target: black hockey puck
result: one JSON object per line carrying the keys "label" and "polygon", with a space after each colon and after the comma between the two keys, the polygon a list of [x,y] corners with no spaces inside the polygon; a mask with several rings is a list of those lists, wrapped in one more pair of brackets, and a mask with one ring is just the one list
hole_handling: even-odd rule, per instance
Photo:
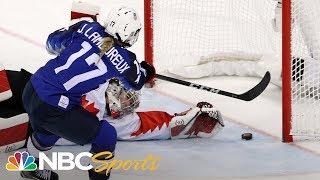
{"label": "black hockey puck", "polygon": [[252,134],[250,133],[243,133],[242,136],[241,136],[243,140],[251,140],[252,138]]}

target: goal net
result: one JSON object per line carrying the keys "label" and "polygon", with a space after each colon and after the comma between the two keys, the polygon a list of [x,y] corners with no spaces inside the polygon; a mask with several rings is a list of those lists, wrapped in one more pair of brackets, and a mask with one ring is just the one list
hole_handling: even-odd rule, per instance
{"label": "goal net", "polygon": [[[226,75],[261,76],[268,70],[271,71],[272,79],[282,77],[283,93],[283,140],[287,142],[292,141],[292,136],[307,136],[314,137],[320,135],[320,66],[319,62],[320,52],[320,0],[187,0],[145,0],[145,58],[153,63],[159,73],[164,72],[172,73],[184,78],[198,78],[207,76]],[[272,72],[278,70],[278,75]],[[281,10],[283,14],[281,19]]]}
{"label": "goal net", "polygon": [[[145,49],[147,53],[153,53],[153,55],[146,56],[148,60],[153,59],[153,63],[158,72],[169,72],[183,77],[192,78],[196,78],[213,75],[241,75],[241,71],[246,69],[243,75],[247,75],[260,76],[255,72],[257,61],[267,60],[271,62],[281,62],[281,33],[275,31],[275,24],[276,10],[278,2],[273,0],[150,0],[145,0],[145,11],[151,11],[144,16],[151,21],[149,25],[152,29],[146,39],[149,49]],[[265,74],[265,68],[260,74]]]}
{"label": "goal net", "polygon": [[285,135],[285,141],[290,141],[293,139],[288,135],[316,137],[320,135],[320,53],[320,12],[318,7],[320,7],[320,0],[292,0],[287,2],[287,11],[284,11],[284,18],[285,18],[291,21],[285,27],[291,36],[283,40],[291,43],[284,48],[284,54],[289,56],[284,61],[289,64],[283,67],[284,71],[287,72],[285,79],[289,84],[283,90],[283,94],[287,103],[283,104],[292,107],[283,112],[288,114],[288,120],[284,122],[284,127],[287,127],[287,132]]}

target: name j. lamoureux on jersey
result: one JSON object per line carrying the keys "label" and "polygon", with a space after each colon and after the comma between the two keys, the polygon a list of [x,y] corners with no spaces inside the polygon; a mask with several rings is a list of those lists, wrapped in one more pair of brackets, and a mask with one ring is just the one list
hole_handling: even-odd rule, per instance
{"label": "name j. lamoureux on jersey", "polygon": [[[112,47],[112,48],[104,54],[108,57],[110,61],[120,73],[122,73],[126,70],[130,68],[129,64],[126,62],[119,52],[115,47]],[[103,39],[103,38],[98,32],[94,31],[92,31],[92,27],[88,27],[87,28],[88,24],[84,24],[77,32],[81,34],[83,34],[94,44],[100,49],[102,49]]]}

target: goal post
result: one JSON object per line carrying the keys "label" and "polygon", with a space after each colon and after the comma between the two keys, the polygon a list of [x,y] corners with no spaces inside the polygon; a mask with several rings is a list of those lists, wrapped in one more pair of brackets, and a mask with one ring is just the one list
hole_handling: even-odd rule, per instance
{"label": "goal post", "polygon": [[286,0],[288,1],[283,2],[282,7],[282,60],[282,113],[282,138],[283,142],[292,142],[293,140],[292,136],[290,135],[291,125],[291,0]]}
{"label": "goal post", "polygon": [[145,60],[151,64],[153,64],[153,33],[152,14],[152,0],[144,0],[144,26],[145,44],[144,42],[145,50]]}

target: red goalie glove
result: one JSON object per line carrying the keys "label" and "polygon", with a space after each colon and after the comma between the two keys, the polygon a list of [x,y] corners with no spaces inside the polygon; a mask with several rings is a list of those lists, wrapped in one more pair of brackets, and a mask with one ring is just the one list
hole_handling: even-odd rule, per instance
{"label": "red goalie glove", "polygon": [[[221,114],[220,111],[216,110],[217,111],[210,111],[207,113],[203,113],[202,115],[203,117],[207,117],[215,119],[222,127],[224,127],[224,123],[223,122],[222,117],[218,117],[222,115]],[[207,102],[199,102],[196,106],[200,108],[214,108],[213,105]]]}
{"label": "red goalie glove", "polygon": [[170,123],[172,139],[182,138],[195,137],[211,137],[219,132],[224,126],[223,120],[220,112],[209,103],[205,102],[199,102],[197,106],[184,113],[178,114],[174,117]]}

